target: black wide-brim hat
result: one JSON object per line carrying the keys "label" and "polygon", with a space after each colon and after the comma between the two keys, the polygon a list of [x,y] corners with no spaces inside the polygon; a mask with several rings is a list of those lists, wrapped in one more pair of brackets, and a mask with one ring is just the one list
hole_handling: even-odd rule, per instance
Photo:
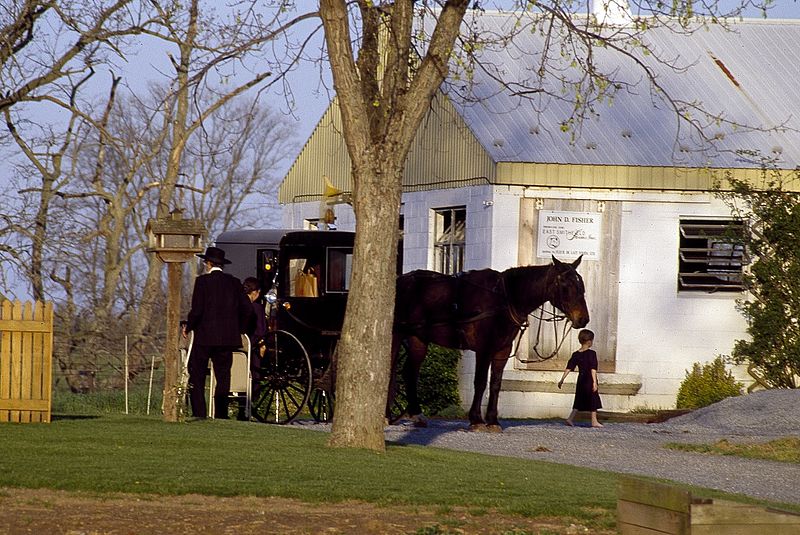
{"label": "black wide-brim hat", "polygon": [[230,264],[232,261],[225,259],[225,251],[219,248],[215,247],[207,247],[205,254],[197,254],[197,256],[204,260],[217,264]]}

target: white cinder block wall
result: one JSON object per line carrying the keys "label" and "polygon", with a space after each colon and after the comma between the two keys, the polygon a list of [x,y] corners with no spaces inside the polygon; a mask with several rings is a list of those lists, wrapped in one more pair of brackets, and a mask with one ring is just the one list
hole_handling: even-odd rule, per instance
{"label": "white cinder block wall", "polygon": [[[320,214],[320,204],[317,200],[316,202],[290,203],[282,205],[282,227],[294,229],[307,229],[306,220],[315,220],[319,218]],[[338,229],[351,231],[355,230],[355,219],[352,207],[346,204],[334,205],[334,209],[336,216],[336,225]]]}
{"label": "white cinder block wall", "polygon": [[680,383],[694,362],[708,363],[720,354],[729,354],[736,340],[746,337],[746,322],[735,307],[739,293],[677,292],[679,233],[678,225],[681,218],[730,217],[730,212],[724,204],[709,195],[678,196],[665,194],[665,202],[626,202],[623,209],[620,267],[619,328],[617,359],[617,372],[641,375],[642,387],[634,401],[635,405],[656,408],[673,408]]}

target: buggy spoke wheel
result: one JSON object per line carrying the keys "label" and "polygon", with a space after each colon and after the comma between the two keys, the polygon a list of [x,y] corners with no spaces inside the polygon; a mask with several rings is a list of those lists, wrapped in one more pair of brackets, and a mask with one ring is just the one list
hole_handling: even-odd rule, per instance
{"label": "buggy spoke wheel", "polygon": [[338,339],[333,342],[328,359],[317,363],[313,370],[314,375],[313,388],[309,400],[309,411],[316,422],[322,422],[326,423],[332,421],[334,412],[335,396],[335,385],[336,365],[338,357]]}
{"label": "buggy spoke wheel", "polygon": [[333,419],[335,397],[333,392],[318,388],[315,388],[311,393],[309,401],[309,409],[311,414],[315,421],[320,422],[329,422]]}
{"label": "buggy spoke wheel", "polygon": [[310,360],[304,347],[296,337],[287,331],[269,331],[265,337],[265,352],[262,358],[257,390],[252,408],[253,415],[257,420],[267,423],[285,424],[291,422],[303,409],[310,394],[312,377]]}

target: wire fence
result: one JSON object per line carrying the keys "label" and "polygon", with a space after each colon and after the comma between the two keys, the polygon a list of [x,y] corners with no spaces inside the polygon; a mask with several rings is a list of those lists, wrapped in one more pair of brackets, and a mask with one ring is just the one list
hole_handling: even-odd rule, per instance
{"label": "wire fence", "polygon": [[56,367],[53,373],[54,389],[53,412],[66,414],[87,413],[114,413],[148,415],[161,413],[164,382],[164,360],[163,351],[149,346],[145,352],[138,350],[134,358],[130,351],[130,339],[125,335],[120,348],[113,350],[99,348],[82,365],[65,368]]}

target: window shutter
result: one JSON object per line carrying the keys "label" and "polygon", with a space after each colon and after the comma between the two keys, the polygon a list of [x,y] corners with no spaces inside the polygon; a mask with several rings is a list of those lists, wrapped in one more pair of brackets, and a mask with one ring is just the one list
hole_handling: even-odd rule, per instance
{"label": "window shutter", "polygon": [[679,225],[680,237],[678,287],[680,291],[743,291],[743,268],[747,263],[746,250],[741,240],[744,230],[744,226],[741,221],[725,220],[681,220]]}

